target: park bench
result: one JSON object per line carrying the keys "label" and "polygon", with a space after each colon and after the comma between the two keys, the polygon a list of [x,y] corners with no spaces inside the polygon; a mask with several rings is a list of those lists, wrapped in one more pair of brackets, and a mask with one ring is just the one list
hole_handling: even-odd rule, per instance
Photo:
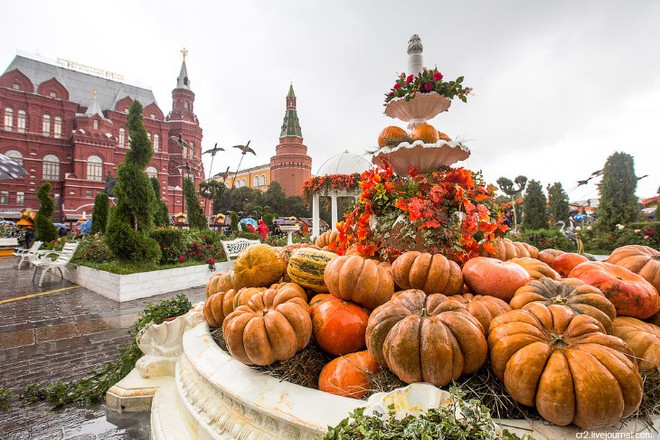
{"label": "park bench", "polygon": [[68,272],[67,266],[73,257],[80,243],[76,242],[65,243],[62,251],[43,251],[45,252],[38,251],[35,258],[31,261],[35,267],[35,271],[33,275],[33,282],[37,272],[41,267],[42,273],[39,282],[39,286],[42,286],[43,279],[48,271],[56,269],[60,272],[60,277],[64,279],[63,271]]}
{"label": "park bench", "polygon": [[24,261],[27,260],[30,264],[38,253],[40,248],[43,243],[42,241],[34,241],[29,249],[16,248],[12,256],[21,257],[17,267],[19,269]]}
{"label": "park bench", "polygon": [[240,252],[252,246],[256,245],[261,244],[261,240],[250,240],[243,238],[238,238],[238,239],[226,241],[220,240],[221,243],[228,261],[232,261],[236,257],[238,256]]}

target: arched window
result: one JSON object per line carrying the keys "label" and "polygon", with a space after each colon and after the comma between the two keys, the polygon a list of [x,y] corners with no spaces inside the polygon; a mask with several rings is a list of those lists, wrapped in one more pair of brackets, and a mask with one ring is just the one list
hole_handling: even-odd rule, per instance
{"label": "arched window", "polygon": [[51,120],[50,116],[46,114],[47,115],[43,115],[42,122],[42,135],[46,137],[50,135],[51,124]]}
{"label": "arched window", "polygon": [[[62,131],[62,118],[58,116],[57,115],[54,119],[54,137],[59,139],[60,137],[61,139]],[[95,121],[94,128],[97,129],[98,127],[98,121]]]}
{"label": "arched window", "polygon": [[260,185],[260,180],[259,176],[255,176],[254,179],[254,181],[253,186],[255,187],[259,187]]}
{"label": "arched window", "polygon": [[19,151],[15,150],[8,150],[5,154],[5,155],[13,160],[20,165],[23,166],[23,156]]}
{"label": "arched window", "polygon": [[266,178],[265,174],[263,175],[261,175],[261,185],[264,186],[266,185]]}
{"label": "arched window", "polygon": [[23,109],[18,111],[17,120],[17,131],[20,133],[25,133],[26,129],[26,113]]}
{"label": "arched window", "polygon": [[60,162],[57,156],[48,154],[43,158],[43,162],[42,179],[50,181],[58,181],[60,178]]}
{"label": "arched window", "polygon": [[4,129],[7,131],[12,131],[13,123],[13,109],[9,108],[5,108],[4,121]]}
{"label": "arched window", "polygon": [[159,136],[158,134],[154,134],[153,139],[153,144],[154,152],[159,152]]}
{"label": "arched window", "polygon": [[103,164],[101,158],[93,155],[88,157],[87,164],[87,180],[92,181],[99,182],[103,180]]}
{"label": "arched window", "polygon": [[149,166],[145,171],[150,178],[153,177],[158,177],[157,169],[155,167],[151,166]]}
{"label": "arched window", "polygon": [[120,128],[119,131],[119,139],[118,144],[119,142],[119,147],[124,148],[126,140],[125,131],[125,129],[124,128]]}
{"label": "arched window", "polygon": [[[96,130],[98,130],[99,126],[99,121],[95,119],[93,121],[93,128]],[[57,133],[56,136],[57,138]],[[57,118],[56,119],[57,121]]]}

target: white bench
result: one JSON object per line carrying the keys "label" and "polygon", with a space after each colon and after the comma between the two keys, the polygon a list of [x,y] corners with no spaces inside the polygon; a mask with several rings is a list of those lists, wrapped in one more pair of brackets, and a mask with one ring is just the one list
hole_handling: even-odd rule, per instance
{"label": "white bench", "polygon": [[239,255],[240,252],[252,246],[256,245],[261,244],[261,240],[250,240],[243,238],[239,238],[234,240],[228,241],[220,241],[223,247],[226,256],[228,261],[230,261]]}

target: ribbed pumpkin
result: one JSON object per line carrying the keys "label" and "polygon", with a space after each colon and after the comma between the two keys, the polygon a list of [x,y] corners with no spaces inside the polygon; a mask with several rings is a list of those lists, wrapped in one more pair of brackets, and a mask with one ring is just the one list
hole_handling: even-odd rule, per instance
{"label": "ribbed pumpkin", "polygon": [[379,147],[390,146],[395,146],[402,142],[408,140],[408,136],[407,132],[403,129],[399,127],[395,126],[388,126],[383,129],[380,133],[378,137],[378,143]]}
{"label": "ribbed pumpkin", "polygon": [[545,249],[540,251],[538,256],[537,258],[541,261],[550,266],[552,265],[552,261],[558,256],[563,254],[567,252],[555,249]]}
{"label": "ribbed pumpkin", "polygon": [[523,309],[528,303],[536,302],[546,305],[557,304],[566,306],[577,313],[588,315],[598,320],[610,335],[612,331],[612,322],[616,316],[616,311],[614,306],[599,289],[589,285],[576,278],[568,278],[558,281],[548,278],[534,280],[517,290],[510,302],[512,309]]}
{"label": "ribbed pumpkin", "polygon": [[235,288],[250,287],[266,287],[280,280],[285,270],[285,265],[271,246],[264,244],[259,244],[248,248],[241,252],[234,263],[234,272],[233,279]]}
{"label": "ribbed pumpkin", "polygon": [[287,269],[287,273],[290,279],[304,288],[312,290],[315,292],[328,292],[327,288],[324,282],[324,272],[327,265],[332,259],[337,257],[337,254],[327,251],[311,249],[298,249],[291,255]]}
{"label": "ribbed pumpkin", "polygon": [[233,299],[237,292],[233,289],[231,289],[226,292],[218,292],[208,297],[204,305],[203,312],[206,321],[209,326],[215,328],[221,326],[226,316],[230,314],[234,310],[233,303]]}
{"label": "ribbed pumpkin", "polygon": [[648,246],[632,245],[616,248],[607,259],[609,263],[624,267],[632,272],[641,276],[648,281],[660,292],[660,252]]}
{"label": "ribbed pumpkin", "polygon": [[388,301],[394,292],[394,283],[390,272],[373,259],[369,259],[359,256],[340,256],[331,260],[327,265],[324,272],[324,282],[329,292],[339,298],[353,302],[369,309],[373,309]]}
{"label": "ribbed pumpkin", "polygon": [[483,327],[486,336],[491,322],[496,316],[511,310],[511,306],[501,299],[488,295],[474,295],[470,293],[465,293],[463,294],[450,296],[448,299],[457,301],[465,305],[469,313],[477,319]]}
{"label": "ribbed pumpkin", "polygon": [[325,351],[334,355],[348,354],[365,348],[365,336],[369,313],[367,309],[351,302],[342,300],[331,294],[318,294],[310,301],[313,335],[318,345]]}
{"label": "ribbed pumpkin", "polygon": [[[268,288],[264,287],[247,287],[238,290],[232,299],[232,306],[235,310],[239,305],[247,305],[252,296],[258,293],[264,292]],[[302,298],[306,299],[306,295]]]}
{"label": "ribbed pumpkin", "polygon": [[492,321],[488,339],[491,363],[494,374],[500,379],[513,399],[522,404],[535,407],[542,417],[554,424],[564,426],[572,423],[583,429],[593,429],[612,425],[636,411],[640,404],[642,396],[642,382],[630,349],[621,339],[607,334],[600,323],[588,315],[576,314],[565,306],[531,303],[523,310],[513,310],[497,317]]}
{"label": "ribbed pumpkin", "polygon": [[616,308],[617,315],[630,316],[641,319],[647,319],[660,310],[660,296],[657,291],[647,280],[623,267],[604,262],[593,262],[589,261],[580,264],[573,269],[569,275],[571,277],[579,278],[585,282],[600,289]]}
{"label": "ribbed pumpkin", "polygon": [[316,238],[315,245],[319,247],[319,248],[323,248],[327,247],[330,243],[339,241],[339,232],[336,230],[330,230],[321,234]]}
{"label": "ribbed pumpkin", "polygon": [[503,261],[507,261],[513,258],[531,257],[534,258],[538,257],[539,253],[538,249],[535,247],[526,243],[520,242],[515,242],[506,238],[498,238],[493,242],[494,250],[493,252],[489,252],[482,246],[480,250],[480,255],[488,257],[496,258]]}
{"label": "ribbed pumpkin", "polygon": [[524,257],[520,258],[514,258],[507,261],[517,264],[527,271],[531,278],[538,280],[547,277],[556,280],[562,279],[560,275],[548,265],[537,259],[530,257]]}
{"label": "ribbed pumpkin", "polygon": [[366,337],[367,348],[377,362],[386,366],[405,383],[428,382],[438,386],[443,386],[463,375],[477,371],[485,361],[487,353],[487,346],[482,326],[477,319],[468,312],[464,305],[441,294],[426,295],[423,291],[413,289],[400,292],[389,301],[373,311],[369,318]]}
{"label": "ribbed pumpkin", "polygon": [[412,130],[411,137],[414,140],[420,140],[426,143],[435,143],[439,140],[439,136],[438,132],[434,127],[429,124],[419,124]]}
{"label": "ribbed pumpkin", "polygon": [[269,365],[277,361],[283,361],[289,359],[306,346],[311,338],[312,328],[309,305],[292,289],[286,289],[280,290],[268,289],[252,296],[247,305],[240,306],[225,318],[222,327],[228,350],[233,357],[248,365]]}
{"label": "ribbed pumpkin", "polygon": [[639,369],[642,371],[654,369],[660,369],[660,327],[653,324],[644,322],[632,317],[618,317],[613,321],[614,327],[613,334],[621,339],[628,344],[636,356],[639,360]]}
{"label": "ribbed pumpkin", "polygon": [[[519,248],[523,248],[529,255],[529,257],[534,258],[538,258],[539,254],[539,250],[536,247],[525,242],[514,242],[514,245]],[[525,255],[519,255],[519,257],[525,257]],[[524,254],[524,252],[520,251],[519,252],[520,254]]]}
{"label": "ribbed pumpkin", "polygon": [[365,397],[371,388],[369,377],[369,373],[377,372],[380,368],[378,364],[366,350],[338,357],[324,366],[319,376],[318,385],[319,390],[345,397],[350,397],[358,399]]}
{"label": "ribbed pumpkin", "polygon": [[428,294],[439,293],[446,295],[453,295],[461,293],[463,288],[463,278],[460,266],[456,263],[439,254],[422,253],[417,251],[410,251],[402,254],[393,262],[391,271],[395,282],[401,289],[419,289]]}
{"label": "ribbed pumpkin", "polygon": [[233,282],[231,273],[220,273],[212,275],[212,276],[206,286],[205,292],[207,298],[215,293],[220,292],[225,292],[233,288]]}

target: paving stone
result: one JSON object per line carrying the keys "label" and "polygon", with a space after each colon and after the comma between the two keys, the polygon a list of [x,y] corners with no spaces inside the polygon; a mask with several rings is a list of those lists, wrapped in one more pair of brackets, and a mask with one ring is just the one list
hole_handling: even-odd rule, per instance
{"label": "paving stone", "polygon": [[18,347],[22,346],[31,345],[35,343],[35,329],[25,329],[23,330],[11,331],[2,333],[2,338],[0,338],[0,350]]}
{"label": "paving stone", "polygon": [[57,325],[42,327],[36,329],[36,338],[38,343],[46,341],[68,339],[75,337],[80,336],[80,332],[75,324],[61,324]]}

